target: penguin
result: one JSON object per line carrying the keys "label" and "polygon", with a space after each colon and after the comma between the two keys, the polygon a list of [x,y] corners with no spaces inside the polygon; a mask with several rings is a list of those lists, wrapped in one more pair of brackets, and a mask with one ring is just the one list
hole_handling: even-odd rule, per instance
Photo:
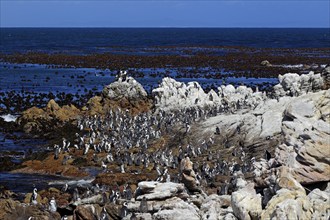
{"label": "penguin", "polygon": [[100,220],[110,220],[110,218],[107,212],[105,207],[104,206],[100,214]]}
{"label": "penguin", "polygon": [[36,205],[38,203],[37,200],[38,195],[37,192],[37,188],[35,188],[34,187],[33,192],[31,196],[30,202],[31,204]]}
{"label": "penguin", "polygon": [[143,213],[147,213],[148,211],[148,206],[146,197],[143,197],[140,203],[140,212]]}
{"label": "penguin", "polygon": [[220,135],[220,129],[217,125],[216,128],[216,132],[214,132],[218,135]]}
{"label": "penguin", "polygon": [[269,151],[267,150],[265,150],[265,158],[268,162],[271,158],[271,155]]}
{"label": "penguin", "polygon": [[120,217],[123,218],[127,216],[128,214],[128,203],[126,202],[124,202],[122,206],[121,212],[120,213]]}
{"label": "penguin", "polygon": [[49,203],[49,211],[52,212],[56,212],[57,211],[57,207],[55,198],[53,197],[52,197]]}

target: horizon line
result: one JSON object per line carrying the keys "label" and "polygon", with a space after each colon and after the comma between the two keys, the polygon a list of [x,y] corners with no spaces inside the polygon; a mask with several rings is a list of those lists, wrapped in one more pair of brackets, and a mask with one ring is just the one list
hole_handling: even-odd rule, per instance
{"label": "horizon line", "polygon": [[264,29],[271,28],[309,28],[309,29],[313,28],[317,28],[330,29],[330,27],[321,26],[317,27],[313,26],[295,26],[289,27],[283,26],[285,27],[277,26],[271,27],[251,26],[246,27],[238,26],[229,27],[223,26],[211,26],[207,27],[199,26],[153,26],[85,26],[87,27],[79,26],[0,26],[0,28],[133,28],[131,29],[138,28],[160,28],[158,29],[167,28],[175,28],[179,29],[192,28],[219,28],[243,28],[241,29],[248,28],[266,28]]}

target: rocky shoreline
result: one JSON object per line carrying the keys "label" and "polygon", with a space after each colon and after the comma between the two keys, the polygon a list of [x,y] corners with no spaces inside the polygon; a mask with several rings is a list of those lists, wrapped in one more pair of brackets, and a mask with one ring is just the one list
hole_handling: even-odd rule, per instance
{"label": "rocky shoreline", "polygon": [[[22,167],[11,172],[51,174],[77,178],[77,182],[63,189],[58,188],[40,189],[35,205],[31,204],[33,194],[27,194],[24,201],[20,201],[8,190],[2,189],[0,196],[1,219],[16,219],[33,217],[33,219],[61,219],[65,215],[69,219],[328,219],[330,215],[330,126],[330,91],[329,87],[330,67],[326,66],[318,72],[300,75],[289,73],[279,77],[279,84],[274,86],[271,93],[255,91],[245,86],[235,87],[231,85],[219,87],[217,92],[213,90],[205,92],[197,82],[182,83],[170,78],[164,78],[158,88],[153,89],[151,98],[134,78],[122,74],[116,81],[105,87],[100,96],[92,97],[82,109],[71,105],[59,106],[54,100],[50,100],[45,108],[31,108],[23,112],[16,122],[12,122],[5,126],[17,126],[29,134],[52,139],[50,150],[41,159],[28,159],[23,162]],[[79,179],[90,175],[85,171],[89,167],[95,167],[99,172],[94,181],[84,185],[78,185]],[[57,204],[55,211],[49,207],[53,197]]]}

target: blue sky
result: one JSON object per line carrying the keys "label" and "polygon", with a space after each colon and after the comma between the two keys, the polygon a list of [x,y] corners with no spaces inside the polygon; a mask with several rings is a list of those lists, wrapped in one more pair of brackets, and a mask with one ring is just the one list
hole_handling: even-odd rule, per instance
{"label": "blue sky", "polygon": [[330,5],[329,0],[297,0],[293,1],[279,0],[275,1],[265,0],[254,1],[244,0],[239,1],[231,0],[197,1],[182,0],[180,1],[171,0],[167,1],[151,0],[115,1],[110,0],[96,1],[87,0],[77,1],[58,0],[58,1],[45,0],[41,1],[25,0],[20,1],[14,0],[0,0],[0,26],[3,27],[330,27]]}

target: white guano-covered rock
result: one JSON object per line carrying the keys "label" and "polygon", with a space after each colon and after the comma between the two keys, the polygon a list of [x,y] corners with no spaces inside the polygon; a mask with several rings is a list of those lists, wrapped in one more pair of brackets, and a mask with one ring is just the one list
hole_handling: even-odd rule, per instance
{"label": "white guano-covered rock", "polygon": [[278,75],[279,82],[280,83],[275,86],[274,87],[274,92],[275,96],[280,97],[286,95],[293,96],[297,96],[305,94],[309,92],[314,92],[319,91],[323,88],[324,84],[324,81],[321,75],[322,74],[316,74],[312,71],[307,74],[298,75],[297,73],[289,73],[282,75]]}
{"label": "white guano-covered rock", "polygon": [[140,182],[138,185],[139,195],[136,200],[140,200],[144,197],[148,200],[160,200],[168,198],[173,197],[179,194],[184,193],[184,185],[179,183],[167,182],[163,183],[154,181],[153,182],[143,181],[145,182]]}
{"label": "white guano-covered rock", "polygon": [[129,100],[135,100],[144,99],[148,96],[142,85],[135,80],[135,79],[131,77],[128,77],[124,80],[120,79],[104,87],[103,91],[103,95],[107,98],[111,99],[112,100],[118,100],[124,98],[128,99]]}
{"label": "white guano-covered rock", "polygon": [[193,107],[220,106],[218,107],[224,108],[235,109],[244,106],[255,106],[261,101],[265,99],[265,94],[260,92],[253,93],[252,89],[245,86],[240,86],[236,88],[232,85],[222,86],[218,87],[219,93],[218,95],[214,90],[211,90],[206,94],[198,82],[190,82],[186,84],[175,80],[171,78],[165,77],[162,81],[158,88],[154,89],[152,92],[155,98],[155,105],[158,109],[169,110],[176,110],[184,108]]}

